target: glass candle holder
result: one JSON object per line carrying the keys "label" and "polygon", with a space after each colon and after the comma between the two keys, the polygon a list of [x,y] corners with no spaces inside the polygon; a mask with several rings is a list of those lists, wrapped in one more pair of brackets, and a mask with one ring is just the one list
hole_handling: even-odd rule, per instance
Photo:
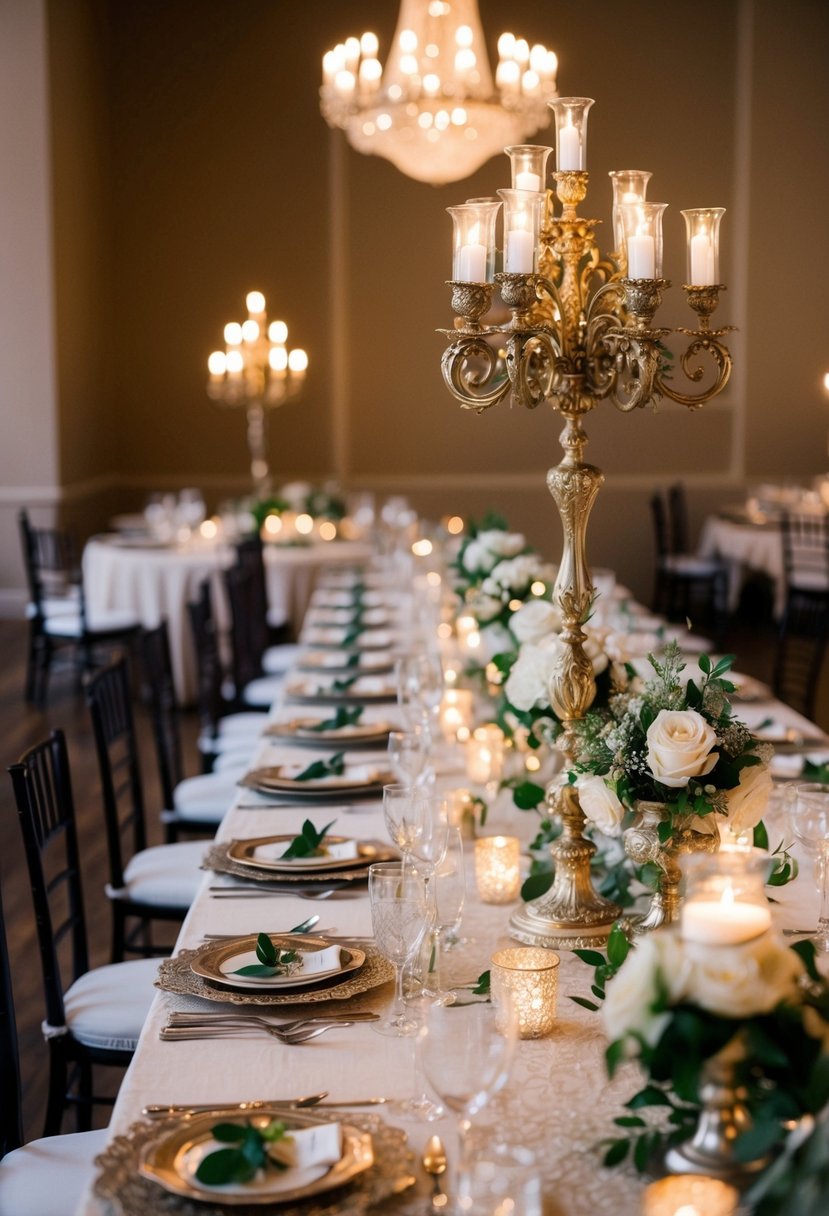
{"label": "glass candle holder", "polygon": [[503,772],[504,754],[504,734],[496,724],[490,723],[476,728],[466,745],[466,761],[467,775],[472,782],[482,785],[500,781]]}
{"label": "glass candle holder", "polygon": [[442,698],[440,710],[440,724],[443,735],[447,742],[467,741],[470,736],[473,706],[473,695],[470,689],[449,688],[445,690]]}
{"label": "glass candle holder", "polygon": [[619,204],[619,210],[624,230],[624,245],[623,252],[627,267],[627,277],[634,279],[658,279],[662,277],[663,248],[662,217],[668,204],[645,202]]}
{"label": "glass candle holder", "polygon": [[509,156],[511,165],[511,186],[513,190],[536,192],[543,192],[546,187],[546,167],[548,158],[553,149],[549,147],[536,145],[515,145],[504,148],[505,153]]}
{"label": "glass candle holder", "polygon": [[698,1213],[702,1216],[735,1216],[739,1201],[739,1193],[734,1187],[720,1180],[700,1175],[680,1174],[664,1178],[649,1185],[644,1191],[642,1212],[644,1216],[687,1216],[691,1213]]}
{"label": "glass candle holder", "polygon": [[556,126],[556,171],[561,172],[586,170],[586,154],[587,122],[589,109],[594,103],[594,99],[574,97],[556,99],[548,103],[554,113]]}
{"label": "glass candle holder", "polygon": [[477,891],[482,902],[492,904],[507,904],[518,898],[520,887],[520,843],[518,838],[509,836],[492,836],[477,839],[475,846],[475,870]]}
{"label": "glass candle holder", "polygon": [[521,1039],[539,1038],[551,1033],[555,1025],[559,955],[550,950],[537,947],[517,947],[498,951],[491,957],[491,990],[497,1018],[499,1009],[507,995],[518,1017],[518,1032]]}
{"label": "glass candle holder", "polygon": [[768,853],[760,849],[742,847],[723,850],[712,854],[690,854],[682,857],[681,862],[686,882],[686,892],[681,914],[681,935],[687,941],[710,945],[734,945],[754,939],[770,929],[772,918],[765,887],[771,863]]}
{"label": "glass candle holder", "polygon": [[652,175],[651,171],[624,170],[608,172],[612,182],[613,196],[612,218],[614,237],[614,250],[621,254],[625,247],[625,236],[623,220],[619,209],[622,204],[641,203],[645,201],[648,183]]}
{"label": "glass candle holder", "polygon": [[496,245],[495,236],[495,224],[502,203],[497,200],[481,200],[447,208],[453,222],[453,252],[452,281],[480,283],[492,282],[494,278]]}
{"label": "glass candle holder", "polygon": [[506,273],[529,274],[536,272],[539,243],[539,236],[544,206],[546,201],[546,193],[511,189],[501,189],[497,192],[504,203],[504,269]]}
{"label": "glass candle holder", "polygon": [[687,239],[687,285],[692,286],[711,286],[720,284],[719,269],[719,227],[725,208],[695,208],[680,211],[685,220]]}

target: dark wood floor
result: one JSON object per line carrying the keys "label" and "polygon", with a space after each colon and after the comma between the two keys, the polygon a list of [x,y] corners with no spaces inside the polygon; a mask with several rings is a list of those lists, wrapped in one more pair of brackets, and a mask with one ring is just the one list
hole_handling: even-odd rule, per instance
{"label": "dark wood floor", "polygon": [[[24,623],[0,621],[0,735],[4,765],[15,761],[26,748],[44,738],[52,728],[62,727],[68,740],[82,852],[82,864],[92,966],[108,962],[110,919],[103,888],[107,877],[99,785],[88,713],[69,671],[53,678],[46,712],[34,711],[23,699],[26,634]],[[47,1076],[46,1052],[40,1029],[43,1001],[31,903],[18,825],[8,778],[0,778],[0,877],[7,922],[20,1041],[26,1138],[41,1134]],[[766,680],[770,677],[775,642],[773,628],[763,619],[752,621],[742,614],[727,640],[729,649],[738,654],[740,670]],[[140,707],[137,712],[151,843],[161,843],[161,833],[155,809],[159,804],[158,785],[148,720]],[[188,774],[198,772],[195,715],[185,720],[185,752]],[[104,1070],[111,1077],[110,1088],[118,1083],[115,1070]],[[106,1110],[100,1111],[99,1125],[107,1122]]]}

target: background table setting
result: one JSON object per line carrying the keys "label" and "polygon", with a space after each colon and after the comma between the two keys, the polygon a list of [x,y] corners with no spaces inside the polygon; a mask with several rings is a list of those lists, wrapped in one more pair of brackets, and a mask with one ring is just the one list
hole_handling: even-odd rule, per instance
{"label": "background table setting", "polygon": [[[462,1151],[475,1214],[575,1216],[640,1212],[646,1181],[628,1164],[614,1170],[601,1164],[604,1151],[641,1080],[635,1064],[623,1064],[610,1079],[605,1066],[606,1033],[591,997],[597,991],[591,966],[570,951],[531,950],[548,969],[544,1030],[520,1028],[511,1065],[481,1087],[471,1133],[458,1142],[456,1121],[474,1108],[453,1095],[451,1075],[466,1047],[461,1025],[490,1003],[476,990],[484,972],[519,983],[508,962],[516,945],[508,924],[531,864],[529,847],[541,814],[526,813],[512,791],[542,768],[534,752],[507,745],[501,728],[486,719],[486,692],[464,685],[463,664],[477,649],[468,630],[436,630],[434,646],[441,683],[433,686],[428,652],[406,650],[406,627],[418,590],[371,587],[370,572],[346,571],[321,579],[307,616],[296,661],[239,781],[238,795],[204,854],[205,877],[171,958],[160,962],[154,1003],[113,1112],[111,1142],[77,1216],[247,1212],[271,1202],[282,1213],[361,1213],[380,1201],[400,1216],[442,1209],[453,1194]],[[391,995],[413,950],[383,930],[378,911],[381,870],[424,846],[399,829],[383,787],[430,806],[439,803],[461,851],[463,888],[458,905],[420,939],[421,993],[401,1007]],[[309,1128],[320,1142],[305,1175],[293,1158],[286,1172],[267,1170],[256,1194],[241,1182],[220,1190],[195,1178],[197,1163],[217,1148],[215,1123],[248,1121],[264,1135],[284,1121],[302,1153]],[[754,730],[786,748],[787,780],[800,776],[807,755],[818,761],[828,740],[811,724],[742,677],[746,698],[737,711]],[[800,843],[801,878],[776,892],[773,919],[782,933],[816,923],[816,893],[809,853]],[[613,630],[641,617],[643,644],[629,628],[627,654],[640,658],[665,637],[664,624],[612,593],[599,614]],[[765,817],[769,833],[790,839],[784,783],[779,783]],[[418,723],[428,736],[412,767],[399,741]],[[448,1180],[433,1169],[436,1133],[449,1159]],[[339,689],[330,655],[357,679]],[[699,679],[700,644],[693,640],[688,673]],[[419,1033],[394,1033],[401,1010]],[[319,631],[344,631],[329,651]],[[378,627],[385,631],[384,649],[369,649]],[[435,1064],[436,1042],[441,1041],[445,1068]],[[408,872],[397,865],[397,896]],[[440,859],[430,879],[441,890]]]}

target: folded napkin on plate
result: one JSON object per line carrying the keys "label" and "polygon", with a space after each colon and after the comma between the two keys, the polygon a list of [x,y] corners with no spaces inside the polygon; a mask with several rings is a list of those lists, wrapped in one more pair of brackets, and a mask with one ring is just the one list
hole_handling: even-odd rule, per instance
{"label": "folded napkin on plate", "polygon": [[342,1155],[341,1142],[341,1131],[339,1123],[325,1123],[291,1130],[288,1135],[275,1143],[270,1150],[271,1156],[289,1166],[301,1169],[316,1165],[333,1164],[339,1161]]}
{"label": "folded napkin on plate", "polygon": [[[379,776],[379,771],[375,766],[364,764],[350,765],[346,763],[341,773],[329,773],[313,779],[316,784],[331,784],[342,785],[359,784],[370,782]],[[286,764],[279,767],[279,780],[297,781],[308,766],[299,764]]]}

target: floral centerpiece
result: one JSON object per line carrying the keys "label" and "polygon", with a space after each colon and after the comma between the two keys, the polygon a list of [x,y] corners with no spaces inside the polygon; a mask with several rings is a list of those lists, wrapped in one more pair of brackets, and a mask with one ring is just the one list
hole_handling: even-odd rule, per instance
{"label": "floral centerpiece", "polygon": [[750,833],[760,821],[773,785],[769,765],[772,747],[759,743],[744,724],[734,717],[729,697],[734,687],[726,678],[734,656],[726,656],[715,664],[706,656],[699,657],[701,679],[682,681],[684,663],[676,643],[667,643],[662,660],[649,656],[655,676],[646,682],[628,672],[627,683],[613,690],[606,706],[594,706],[575,726],[574,765],[567,778],[578,790],[580,804],[588,820],[607,835],[623,835],[626,852],[636,862],[653,864],[659,868],[659,888],[642,927],[653,928],[678,917],[680,872],[676,857],[684,852],[717,850],[722,828],[739,837]]}
{"label": "floral centerpiece", "polygon": [[[614,1165],[632,1155],[639,1170],[667,1148],[667,1167],[681,1173],[689,1161],[721,1175],[755,1174],[801,1119],[821,1110],[829,1099],[829,987],[815,966],[815,947],[807,941],[788,948],[772,931],[734,945],[686,940],[674,929],[665,929],[638,940],[633,950],[617,928],[609,941],[607,960],[590,952],[577,952],[597,969],[593,991],[603,1001],[602,1016],[610,1043],[605,1057],[611,1077],[623,1061],[636,1058],[648,1081],[626,1104],[632,1113],[615,1119],[619,1135],[605,1143],[605,1164]],[[651,1123],[636,1112],[655,1106],[667,1118]],[[574,997],[591,1009],[597,1005]]]}

